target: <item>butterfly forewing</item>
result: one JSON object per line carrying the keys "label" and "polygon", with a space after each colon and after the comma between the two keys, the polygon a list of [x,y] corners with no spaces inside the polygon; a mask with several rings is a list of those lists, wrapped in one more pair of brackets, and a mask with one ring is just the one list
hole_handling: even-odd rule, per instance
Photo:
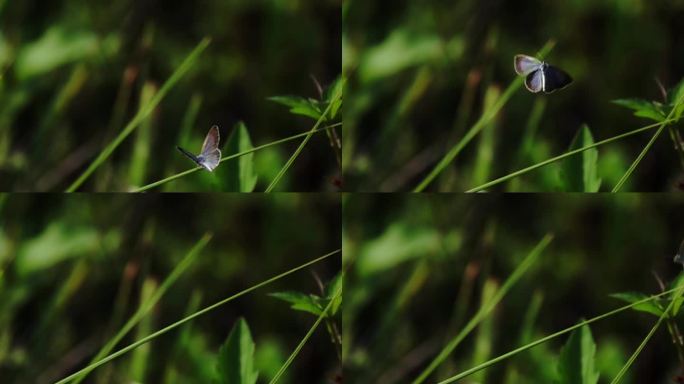
{"label": "butterfly forewing", "polygon": [[549,65],[545,65],[543,69],[544,81],[544,89],[543,89],[545,93],[550,93],[563,88],[570,84],[573,81],[569,74],[558,68]]}
{"label": "butterfly forewing", "polygon": [[534,71],[540,68],[542,62],[535,58],[530,56],[524,55],[516,55],[514,58],[514,68],[517,74],[524,76],[528,75]]}
{"label": "butterfly forewing", "polygon": [[219,131],[218,127],[215,125],[210,128],[210,129],[205,138],[204,142],[202,146],[201,153],[202,154],[208,153],[218,148],[219,143],[220,139]]}

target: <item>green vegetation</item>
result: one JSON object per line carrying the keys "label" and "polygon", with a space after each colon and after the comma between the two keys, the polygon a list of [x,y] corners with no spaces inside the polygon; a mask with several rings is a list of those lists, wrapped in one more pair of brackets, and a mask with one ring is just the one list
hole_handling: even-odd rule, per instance
{"label": "green vegetation", "polygon": [[[73,0],[60,0],[42,8],[26,2],[0,2],[0,101],[0,189],[11,191],[140,191],[155,188],[160,191],[335,191],[341,168],[340,139],[342,93],[339,3],[327,1],[224,2],[215,0],[191,3],[142,4],[101,0],[85,3]],[[177,144],[197,153],[210,126],[219,125],[224,162],[212,173],[198,169],[175,149]],[[292,107],[291,114],[277,102]]]}
{"label": "green vegetation", "polygon": [[669,382],[684,374],[684,349],[678,324],[682,317],[684,272],[673,260],[682,239],[680,219],[675,213],[684,210],[684,197],[677,195],[479,195],[355,195],[347,195],[343,203],[343,268],[347,270],[343,330],[344,377],[352,382],[413,383],[616,383]]}
{"label": "green vegetation", "polygon": [[[598,3],[586,0],[552,3],[536,0],[523,3],[464,0],[456,4],[432,0],[415,3],[366,2],[351,0],[343,4],[343,70],[348,78],[347,102],[345,106],[343,169],[347,191],[578,191],[669,191],[684,188],[684,142],[681,138],[681,116],[684,109],[684,55],[676,37],[684,33],[678,16],[684,9],[682,1],[648,2],[637,0]],[[567,88],[552,94],[533,94],[527,91],[512,67],[515,54],[535,55],[569,72],[575,81]],[[634,109],[637,118],[631,117],[620,106]],[[646,126],[643,119],[655,120],[659,124]],[[669,130],[669,141],[662,133]]]}
{"label": "green vegetation", "polygon": [[[285,383],[327,383],[341,372],[340,318],[342,277],[340,270],[340,204],[336,195],[297,195],[263,196],[218,194],[168,195],[13,195],[0,199],[0,376],[5,383],[104,383],[128,381],[177,383],[200,382],[256,383]],[[280,300],[308,302],[309,314],[291,309]],[[235,376],[234,366],[241,366],[239,378]],[[299,217],[296,226],[290,225],[293,216]]]}

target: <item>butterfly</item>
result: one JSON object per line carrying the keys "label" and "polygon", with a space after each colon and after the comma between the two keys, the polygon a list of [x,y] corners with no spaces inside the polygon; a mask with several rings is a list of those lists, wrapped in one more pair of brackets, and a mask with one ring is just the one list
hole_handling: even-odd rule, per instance
{"label": "butterfly", "polygon": [[574,80],[566,72],[545,62],[539,60],[533,57],[525,55],[516,55],[514,58],[514,68],[516,73],[522,76],[526,76],[525,85],[530,92],[537,93],[541,91],[545,93],[550,93],[563,88],[570,84]]}
{"label": "butterfly", "polygon": [[220,138],[218,126],[214,125],[210,129],[204,141],[200,154],[196,156],[177,145],[178,150],[193,161],[198,165],[203,167],[209,171],[213,171],[218,166],[221,156],[221,151],[218,149]]}

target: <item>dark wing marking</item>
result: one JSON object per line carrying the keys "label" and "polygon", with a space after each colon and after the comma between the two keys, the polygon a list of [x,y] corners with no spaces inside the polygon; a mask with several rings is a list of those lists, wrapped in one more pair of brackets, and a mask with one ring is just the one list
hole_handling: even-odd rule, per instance
{"label": "dark wing marking", "polygon": [[544,91],[546,93],[550,93],[563,88],[569,85],[574,80],[566,72],[556,67],[548,65],[543,68],[545,78]]}

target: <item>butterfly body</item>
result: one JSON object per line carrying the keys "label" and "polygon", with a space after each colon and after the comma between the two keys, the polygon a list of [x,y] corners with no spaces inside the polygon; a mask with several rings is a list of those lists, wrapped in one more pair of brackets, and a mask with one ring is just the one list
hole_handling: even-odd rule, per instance
{"label": "butterfly body", "polygon": [[198,165],[211,172],[218,166],[221,158],[221,151],[218,149],[220,138],[218,127],[214,125],[210,129],[204,141],[201,151],[199,155],[195,155],[179,146],[176,147],[180,152],[189,158]]}
{"label": "butterfly body", "polygon": [[514,58],[514,68],[516,73],[525,77],[525,86],[530,92],[537,93],[539,92],[550,93],[563,88],[570,84],[573,80],[569,74],[562,70],[547,63],[530,56],[522,55],[516,55]]}

